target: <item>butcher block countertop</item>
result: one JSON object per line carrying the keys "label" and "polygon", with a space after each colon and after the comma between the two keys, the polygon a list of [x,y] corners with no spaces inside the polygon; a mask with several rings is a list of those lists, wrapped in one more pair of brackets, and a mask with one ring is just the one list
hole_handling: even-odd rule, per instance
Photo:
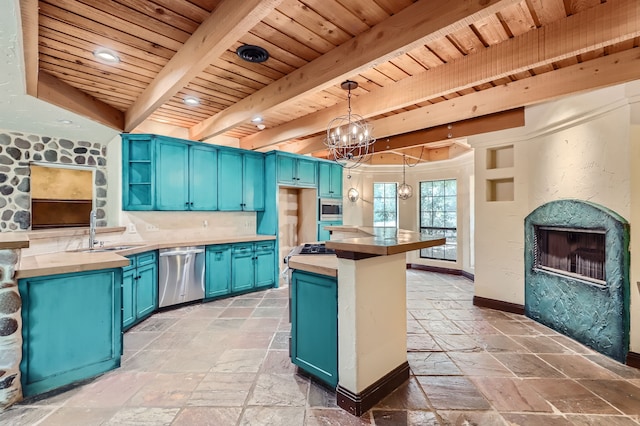
{"label": "butcher block countertop", "polygon": [[423,235],[418,232],[393,228],[375,227],[334,226],[326,228],[330,230],[335,231],[359,233],[359,235],[366,234],[370,236],[359,236],[355,238],[346,238],[338,240],[331,240],[326,242],[326,247],[339,251],[359,253],[384,256],[397,254],[444,244],[446,240],[444,237]]}
{"label": "butcher block countertop", "polygon": [[27,232],[2,232],[0,235],[0,249],[16,249],[25,248],[29,247],[29,240]]}
{"label": "butcher block countertop", "polygon": [[38,276],[86,271],[128,266],[130,260],[123,256],[132,255],[158,249],[185,246],[207,245],[274,240],[276,236],[262,235],[247,235],[239,236],[215,238],[208,237],[201,239],[193,238],[182,240],[143,242],[130,243],[126,242],[121,242],[112,246],[128,247],[124,249],[111,251],[100,251],[101,247],[96,247],[96,251],[89,253],[82,250],[60,252],[30,256],[22,256],[19,267],[15,274],[17,279]]}
{"label": "butcher block countertop", "polygon": [[337,277],[338,273],[338,260],[336,255],[330,254],[319,254],[313,255],[307,254],[305,255],[295,255],[290,257],[288,261],[289,268],[333,277]]}

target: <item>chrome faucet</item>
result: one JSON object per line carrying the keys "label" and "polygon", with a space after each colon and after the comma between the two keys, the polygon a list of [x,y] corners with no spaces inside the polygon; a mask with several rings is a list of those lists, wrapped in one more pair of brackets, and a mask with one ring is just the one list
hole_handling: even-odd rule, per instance
{"label": "chrome faucet", "polygon": [[89,249],[93,249],[95,245],[96,241],[95,242],[96,232],[96,210],[92,209],[90,213],[90,221],[89,242]]}

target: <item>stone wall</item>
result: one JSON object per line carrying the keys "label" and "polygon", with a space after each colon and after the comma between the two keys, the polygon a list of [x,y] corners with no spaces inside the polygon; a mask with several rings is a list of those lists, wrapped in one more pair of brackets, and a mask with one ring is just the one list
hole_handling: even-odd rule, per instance
{"label": "stone wall", "polygon": [[16,266],[20,257],[19,250],[4,249],[0,251],[0,410],[22,399],[22,393],[20,379],[20,366],[22,350],[22,339],[21,300],[16,282],[14,278]]}
{"label": "stone wall", "polygon": [[75,141],[35,135],[27,135],[17,132],[0,131],[0,232],[19,230],[27,230],[31,228],[31,208],[30,173],[29,162],[50,163],[95,167],[95,205],[98,222],[97,226],[106,226],[107,220],[105,210],[107,193],[106,158],[106,145],[84,141]]}

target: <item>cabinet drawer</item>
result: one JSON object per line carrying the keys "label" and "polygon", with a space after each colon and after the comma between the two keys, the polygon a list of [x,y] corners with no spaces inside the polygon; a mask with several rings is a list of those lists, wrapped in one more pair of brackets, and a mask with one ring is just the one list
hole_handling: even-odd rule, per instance
{"label": "cabinet drawer", "polygon": [[266,242],[260,242],[256,243],[256,252],[274,251],[274,242],[272,241],[268,241]]}
{"label": "cabinet drawer", "polygon": [[142,266],[154,263],[157,261],[156,253],[155,251],[151,251],[151,252],[144,253],[137,255],[137,266]]}
{"label": "cabinet drawer", "polygon": [[123,273],[129,271],[136,268],[136,257],[134,256],[127,256],[127,260],[128,258],[130,260],[130,264],[128,266],[122,267],[122,269]]}
{"label": "cabinet drawer", "polygon": [[249,244],[242,244],[234,245],[232,248],[232,253],[235,254],[240,254],[251,253],[253,250],[252,243],[247,243]]}

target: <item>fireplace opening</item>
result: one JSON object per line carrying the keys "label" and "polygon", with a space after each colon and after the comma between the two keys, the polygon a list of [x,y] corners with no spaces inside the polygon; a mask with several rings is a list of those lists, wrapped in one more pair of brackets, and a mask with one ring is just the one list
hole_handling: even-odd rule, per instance
{"label": "fireplace opening", "polygon": [[582,280],[602,287],[606,286],[605,265],[605,229],[582,229],[540,226],[536,226],[534,244],[534,268]]}

